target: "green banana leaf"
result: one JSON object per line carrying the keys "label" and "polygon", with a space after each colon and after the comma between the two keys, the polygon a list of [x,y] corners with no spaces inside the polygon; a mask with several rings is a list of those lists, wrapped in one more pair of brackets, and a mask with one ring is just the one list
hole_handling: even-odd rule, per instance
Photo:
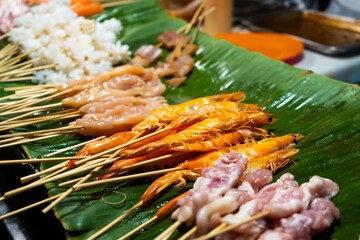
{"label": "green banana leaf", "polygon": [[[358,239],[360,231],[359,217],[360,213],[360,166],[359,162],[360,156],[360,87],[330,79],[305,70],[292,67],[282,62],[276,61],[233,45],[225,41],[200,33],[195,40],[200,48],[195,57],[196,64],[192,73],[184,85],[176,89],[168,87],[164,95],[170,103],[178,103],[198,97],[226,92],[245,91],[247,96],[246,102],[261,105],[278,120],[267,129],[271,129],[278,135],[293,133],[301,133],[304,137],[297,146],[300,150],[294,161],[275,176],[277,177],[286,172],[294,173],[296,180],[301,184],[314,175],[330,178],[339,184],[340,192],[333,200],[341,214],[341,220],[336,222],[324,232],[316,235],[314,239]],[[152,181],[150,178],[82,190],[74,193],[55,207],[55,213],[69,234],[69,239],[84,239],[94,233],[138,202],[141,196]],[[147,0],[111,9],[96,17],[100,21],[113,17],[121,20],[124,28],[119,40],[129,45],[134,52],[140,45],[157,43],[156,37],[170,27],[175,30],[186,24],[180,20],[168,17],[156,0]],[[153,203],[138,210],[103,235],[100,239],[115,239],[154,216],[155,212],[168,201],[192,186],[190,182],[185,189],[173,189],[161,195]],[[52,152],[85,140],[87,138],[72,134],[23,146],[29,157],[34,157]],[[149,227],[136,235],[133,239],[152,239],[173,222],[168,218]],[[67,123],[51,122],[21,129],[26,131],[63,125]],[[53,195],[66,190],[50,183],[49,194]],[[175,239],[187,231],[188,227],[183,226],[171,237]],[[108,205],[101,198],[111,202],[123,200],[123,195],[117,192],[126,194],[126,200],[120,204]],[[73,156],[79,148],[62,155]],[[5,86],[15,86],[18,84],[7,84]],[[51,164],[43,164],[44,169]]]}

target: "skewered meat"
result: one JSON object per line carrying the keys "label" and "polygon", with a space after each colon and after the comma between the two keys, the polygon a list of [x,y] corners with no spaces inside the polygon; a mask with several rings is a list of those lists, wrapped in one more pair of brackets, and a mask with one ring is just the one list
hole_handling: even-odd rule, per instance
{"label": "skewered meat", "polygon": [[202,176],[197,179],[192,190],[191,190],[187,196],[179,200],[180,207],[173,213],[172,217],[177,219],[182,222],[186,222],[190,224],[194,221],[197,213],[202,206],[222,196],[228,189],[233,187],[241,176],[246,167],[247,159],[246,155],[236,152],[231,152],[218,160],[212,168],[204,168],[202,172]]}
{"label": "skewered meat", "polygon": [[[164,44],[166,48],[171,49],[175,47],[180,41],[184,42],[188,42],[190,40],[189,36],[184,35],[176,33],[171,29],[169,29],[162,34],[158,36],[158,41]],[[184,39],[186,40],[183,40]]]}
{"label": "skewered meat", "polygon": [[225,214],[230,213],[238,209],[241,205],[250,200],[255,194],[260,189],[267,184],[271,182],[272,178],[272,174],[271,171],[263,169],[258,169],[253,173],[246,176],[240,187],[236,188],[232,188],[227,191],[224,196],[220,198],[215,200],[204,206],[198,211],[196,218],[196,223],[198,227],[198,232],[201,234],[205,234],[209,230],[213,228],[221,223],[221,217]]}
{"label": "skewered meat", "polygon": [[340,215],[339,211],[331,201],[327,199],[321,198],[316,198],[310,205],[308,210],[305,210],[300,213],[295,213],[290,217],[282,219],[276,223],[276,226],[274,230],[267,230],[260,236],[259,240],[311,240],[311,235],[317,232],[322,231],[326,228],[330,226],[334,218],[338,219]]}
{"label": "skewered meat", "polygon": [[338,190],[337,184],[328,179],[315,176],[307,183],[305,183],[299,187],[292,174],[286,173],[276,182],[263,188],[255,195],[253,199],[242,205],[238,213],[225,216],[222,220],[230,224],[234,224],[240,222],[266,210],[271,211],[266,220],[262,218],[243,225],[233,230],[233,233],[229,233],[221,235],[216,239],[239,239],[234,237],[235,232],[251,239],[257,238],[268,226],[267,221],[273,220],[275,224],[275,230],[267,230],[260,238],[261,240],[279,239],[287,240],[298,239],[310,239],[310,236],[316,231],[321,231],[330,225],[334,217],[339,218],[339,211],[329,199],[337,194]]}
{"label": "skewered meat", "polygon": [[108,79],[104,81],[100,82],[91,83],[91,88],[87,88],[84,90],[70,97],[66,98],[62,100],[63,105],[78,108],[90,102],[97,101],[101,101],[101,99],[112,96],[118,97],[127,96],[142,96],[149,97],[160,96],[165,90],[165,85],[163,85],[158,77],[154,73],[154,69],[147,69],[143,75],[139,76],[132,74],[128,74],[128,73]]}
{"label": "skewered meat", "polygon": [[76,125],[83,126],[83,129],[78,130],[81,134],[90,136],[111,135],[121,131],[125,131],[129,130],[139,122],[145,119],[150,112],[155,109],[167,105],[159,98],[147,98],[125,97],[112,97],[99,102],[90,103],[80,108],[80,111],[88,113],[81,118],[72,123],[72,125]]}
{"label": "skewered meat", "polygon": [[144,67],[148,67],[149,66],[159,59],[162,53],[162,50],[159,48],[153,45],[143,45],[135,52],[135,56],[131,61],[131,63]]}

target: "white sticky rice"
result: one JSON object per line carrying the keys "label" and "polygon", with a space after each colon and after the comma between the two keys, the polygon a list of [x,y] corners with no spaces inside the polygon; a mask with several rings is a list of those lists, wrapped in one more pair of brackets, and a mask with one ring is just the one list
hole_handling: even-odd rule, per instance
{"label": "white sticky rice", "polygon": [[77,16],[69,7],[69,0],[54,0],[49,3],[33,7],[32,6],[31,11],[19,17],[14,21],[15,25],[11,32],[10,39],[14,44],[21,46],[22,51],[25,52],[38,48],[35,52],[31,53],[30,58],[42,58],[34,64],[38,66],[56,63],[57,64],[54,70],[42,70],[35,73],[35,81],[39,83],[63,83],[77,78],[83,75],[98,73],[110,68],[114,65],[127,60],[130,53],[127,45],[121,45],[120,41],[116,41],[116,37],[122,29],[121,23],[115,19],[107,20],[101,23],[96,21]]}

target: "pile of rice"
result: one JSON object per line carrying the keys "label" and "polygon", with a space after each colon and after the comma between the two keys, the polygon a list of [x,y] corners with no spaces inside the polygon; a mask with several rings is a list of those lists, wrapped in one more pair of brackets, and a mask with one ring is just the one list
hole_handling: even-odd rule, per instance
{"label": "pile of rice", "polygon": [[14,21],[15,25],[11,32],[10,39],[14,44],[21,46],[22,51],[25,52],[38,48],[40,48],[29,55],[32,59],[41,57],[34,65],[37,66],[56,63],[57,65],[54,70],[44,70],[35,72],[35,81],[39,83],[64,83],[84,75],[99,73],[119,63],[127,60],[130,54],[129,49],[127,45],[121,45],[120,41],[116,41],[116,37],[122,29],[121,23],[115,19],[106,20],[102,23],[77,16],[69,7],[69,0],[54,0],[49,3],[33,7],[32,6],[31,11],[19,17]]}

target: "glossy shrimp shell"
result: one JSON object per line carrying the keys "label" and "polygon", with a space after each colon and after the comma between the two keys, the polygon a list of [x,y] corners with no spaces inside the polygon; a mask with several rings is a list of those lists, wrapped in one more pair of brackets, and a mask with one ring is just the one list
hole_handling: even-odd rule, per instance
{"label": "glossy shrimp shell", "polygon": [[271,120],[267,114],[262,112],[229,112],[225,114],[215,114],[204,120],[200,122],[194,124],[186,128],[182,131],[167,136],[158,141],[145,145],[137,149],[133,153],[133,155],[140,154],[158,149],[170,148],[180,146],[184,143],[195,142],[200,142],[204,140],[209,133],[212,134],[220,133],[234,130],[241,127],[248,126],[252,126],[256,127],[271,123]]}
{"label": "glossy shrimp shell", "polygon": [[177,105],[172,105],[159,108],[152,111],[146,119],[138,124],[132,128],[132,131],[137,132],[149,131],[154,130],[160,128],[181,116],[182,114],[194,111],[200,106],[198,105],[208,104],[212,102],[227,101],[241,101],[246,98],[244,92],[235,92],[237,93],[215,95],[191,100]]}
{"label": "glossy shrimp shell", "polygon": [[177,184],[183,186],[187,183],[185,179],[191,179],[195,176],[199,176],[203,168],[208,167],[212,167],[216,161],[228,152],[237,151],[245,153],[248,157],[249,172],[259,169],[272,169],[281,167],[289,161],[297,152],[297,150],[292,148],[297,140],[302,136],[298,135],[290,134],[284,136],[271,138],[260,141],[257,143],[250,143],[233,146],[227,148],[227,151],[217,151],[203,154],[191,160],[185,162],[178,165],[179,168],[183,168],[184,170],[177,171],[168,173],[153,182],[141,198],[141,200],[145,202],[150,201],[155,198],[157,194],[167,187],[173,184]]}
{"label": "glossy shrimp shell", "polygon": [[259,112],[264,110],[263,109],[253,104],[249,104],[229,101],[224,101],[222,102],[213,102],[199,106],[197,110],[184,114],[178,118],[173,121],[170,125],[170,127],[177,127],[185,125],[193,124],[206,118],[213,114],[229,112],[253,111]]}
{"label": "glossy shrimp shell", "polygon": [[[93,155],[112,148],[126,143],[128,142],[136,136],[136,134],[130,131],[126,131],[128,132],[120,132],[104,139],[99,140],[89,143],[76,154],[75,156],[86,156]],[[72,167],[77,160],[72,160],[68,163],[67,167]]]}

